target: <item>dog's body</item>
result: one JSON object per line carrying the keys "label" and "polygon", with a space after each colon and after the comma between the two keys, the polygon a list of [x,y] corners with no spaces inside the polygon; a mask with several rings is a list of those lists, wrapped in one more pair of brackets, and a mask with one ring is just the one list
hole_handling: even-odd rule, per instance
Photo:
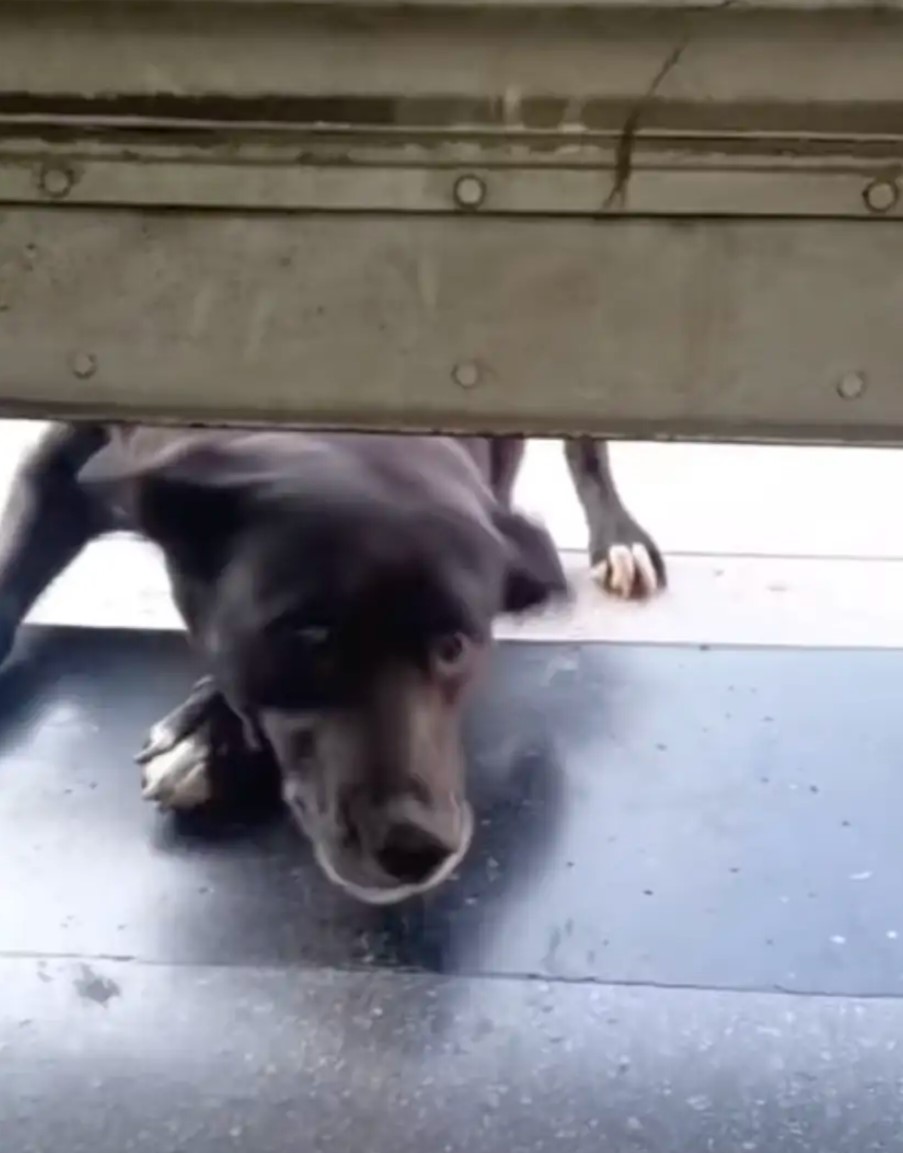
{"label": "dog's body", "polygon": [[[361,900],[382,904],[434,886],[452,871],[470,844],[472,821],[465,794],[458,724],[461,701],[483,662],[497,614],[528,611],[567,591],[564,574],[549,534],[511,509],[511,494],[523,447],[520,441],[255,431],[53,426],[19,471],[0,534],[0,660],[35,599],[92,538],[115,529],[133,529],[160,545],[191,641],[210,673],[187,702],[157,726],[143,755],[145,795],[173,808],[197,807],[210,799],[209,761],[218,709],[241,719],[247,741],[273,749],[287,805],[312,841],[319,863],[332,879]],[[611,478],[605,445],[581,440],[568,445],[568,462],[590,526],[591,558],[609,585],[625,595],[643,595],[664,581],[661,556],[623,507]]]}

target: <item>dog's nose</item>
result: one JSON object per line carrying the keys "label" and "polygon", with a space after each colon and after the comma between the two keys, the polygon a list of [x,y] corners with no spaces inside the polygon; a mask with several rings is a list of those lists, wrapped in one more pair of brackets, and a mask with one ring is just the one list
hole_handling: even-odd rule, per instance
{"label": "dog's nose", "polygon": [[387,829],[384,840],[376,855],[379,864],[390,877],[407,884],[416,884],[427,880],[453,852],[453,848],[427,829],[410,822],[398,822]]}

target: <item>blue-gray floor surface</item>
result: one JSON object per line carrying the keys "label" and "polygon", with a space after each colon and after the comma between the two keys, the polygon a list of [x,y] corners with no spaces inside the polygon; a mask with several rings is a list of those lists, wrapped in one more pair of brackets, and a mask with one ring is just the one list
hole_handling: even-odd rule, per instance
{"label": "blue-gray floor surface", "polygon": [[334,1150],[338,1153],[531,1153],[542,1150],[672,1153],[903,1150],[903,839],[899,834],[903,804],[903,653],[516,643],[499,647],[488,687],[475,704],[467,736],[480,832],[458,879],[432,898],[395,911],[362,908],[336,892],[315,872],[305,843],[285,822],[177,824],[141,803],[133,755],[150,724],[176,703],[194,677],[180,636],[37,629],[0,679],[0,1151],[86,1153]]}

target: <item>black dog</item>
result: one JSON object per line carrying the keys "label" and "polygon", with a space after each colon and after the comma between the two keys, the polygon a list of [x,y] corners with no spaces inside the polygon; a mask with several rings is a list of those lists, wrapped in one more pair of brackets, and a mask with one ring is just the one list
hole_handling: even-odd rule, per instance
{"label": "black dog", "polygon": [[[566,592],[565,576],[549,535],[509,506],[522,447],[518,441],[261,431],[164,429],[53,425],[18,472],[0,536],[0,659],[10,647],[19,624],[39,595],[93,537],[121,528],[136,530],[160,546],[191,641],[210,672],[185,703],[156,726],[142,756],[145,796],[169,808],[194,808],[211,800],[210,760],[218,714],[239,718],[248,746],[266,746],[276,756],[284,799],[313,844],[319,865],[331,879],[360,900],[389,904],[446,879],[467,851],[472,831],[458,731],[461,700],[481,669],[497,614],[527,612]],[[578,441],[568,446],[569,461],[590,523],[594,562],[607,572],[609,583],[628,595],[653,590],[665,577],[658,551],[623,509],[610,475],[604,446]]]}

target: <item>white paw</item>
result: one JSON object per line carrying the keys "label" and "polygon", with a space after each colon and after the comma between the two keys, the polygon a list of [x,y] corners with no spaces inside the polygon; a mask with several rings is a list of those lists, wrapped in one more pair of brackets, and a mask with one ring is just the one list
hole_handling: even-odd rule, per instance
{"label": "white paw", "polygon": [[625,599],[645,599],[658,591],[662,584],[648,548],[644,544],[636,543],[632,545],[614,544],[609,550],[606,558],[595,565],[591,572],[594,581],[603,589]]}
{"label": "white paw", "polygon": [[206,742],[198,735],[191,735],[174,746],[154,756],[142,765],[142,798],[156,802],[161,808],[175,810],[187,810],[199,807],[211,800],[212,792],[208,771],[208,750]]}
{"label": "white paw", "polygon": [[139,763],[144,763],[161,756],[174,750],[178,737],[175,729],[171,724],[168,716],[153,725],[149,731],[146,741],[139,755]]}

